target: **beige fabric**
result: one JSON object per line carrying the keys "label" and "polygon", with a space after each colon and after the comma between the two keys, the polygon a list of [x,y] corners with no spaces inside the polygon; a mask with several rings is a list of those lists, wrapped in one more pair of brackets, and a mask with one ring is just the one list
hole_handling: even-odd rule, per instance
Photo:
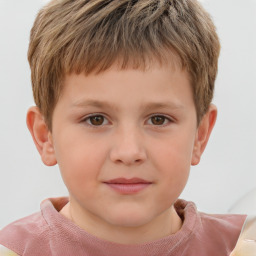
{"label": "beige fabric", "polygon": [[0,256],[18,256],[18,254],[17,254],[5,247],[1,245],[0,246]]}
{"label": "beige fabric", "polygon": [[256,256],[256,216],[248,216],[245,222],[238,240],[236,246],[232,252],[230,256]]}

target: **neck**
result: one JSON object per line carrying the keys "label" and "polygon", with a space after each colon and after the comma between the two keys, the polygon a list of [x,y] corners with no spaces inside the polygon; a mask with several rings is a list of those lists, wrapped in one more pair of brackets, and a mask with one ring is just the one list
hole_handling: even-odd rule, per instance
{"label": "neck", "polygon": [[80,211],[74,211],[71,204],[69,203],[59,212],[78,226],[83,229],[87,232],[99,238],[110,241],[115,243],[124,244],[141,244],[157,240],[175,233],[179,231],[182,225],[182,221],[176,212],[173,206],[158,216],[152,221],[141,226],[131,227],[116,226],[114,225],[104,223],[96,217],[94,216],[83,215]]}

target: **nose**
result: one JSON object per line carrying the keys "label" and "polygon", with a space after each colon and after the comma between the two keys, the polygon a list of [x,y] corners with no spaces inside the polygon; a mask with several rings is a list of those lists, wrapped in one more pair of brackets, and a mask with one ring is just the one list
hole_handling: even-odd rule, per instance
{"label": "nose", "polygon": [[113,145],[110,152],[110,158],[112,162],[119,164],[121,163],[125,165],[132,165],[137,164],[137,165],[141,164],[146,160],[147,156],[145,148],[143,145],[143,140],[142,136],[136,128],[128,128],[124,129],[121,129],[115,133],[112,143],[112,145]]}

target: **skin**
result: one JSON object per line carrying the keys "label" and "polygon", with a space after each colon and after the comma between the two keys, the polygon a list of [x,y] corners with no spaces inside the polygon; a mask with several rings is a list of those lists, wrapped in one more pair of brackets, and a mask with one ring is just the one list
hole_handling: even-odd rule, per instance
{"label": "skin", "polygon": [[[27,115],[27,124],[39,152],[44,163],[50,166],[58,163],[64,182],[69,191],[70,201],[60,212],[86,231],[100,238],[123,244],[138,244],[158,239],[177,232],[181,228],[182,223],[173,206],[186,184],[190,170],[190,166],[198,164],[206,145],[215,122],[217,113],[215,106],[211,105],[198,127],[192,91],[187,72],[171,65],[160,66],[156,64],[145,71],[132,69],[121,70],[116,66],[99,74],[82,75],[73,74],[66,76],[62,94],[54,110],[52,119],[53,129],[49,131],[37,107],[30,108]],[[131,194],[121,194],[110,187],[104,182],[121,177],[129,179],[136,177],[150,182],[149,186],[139,192]]]}

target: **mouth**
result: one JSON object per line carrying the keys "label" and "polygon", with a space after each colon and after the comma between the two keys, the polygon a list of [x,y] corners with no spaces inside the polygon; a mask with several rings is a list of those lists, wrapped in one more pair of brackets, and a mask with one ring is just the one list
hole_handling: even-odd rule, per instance
{"label": "mouth", "polygon": [[105,184],[112,189],[117,192],[121,194],[135,194],[140,192],[153,184],[152,182],[139,178],[133,178],[129,179],[123,178],[116,178],[118,179],[114,179],[104,182],[104,184]]}

